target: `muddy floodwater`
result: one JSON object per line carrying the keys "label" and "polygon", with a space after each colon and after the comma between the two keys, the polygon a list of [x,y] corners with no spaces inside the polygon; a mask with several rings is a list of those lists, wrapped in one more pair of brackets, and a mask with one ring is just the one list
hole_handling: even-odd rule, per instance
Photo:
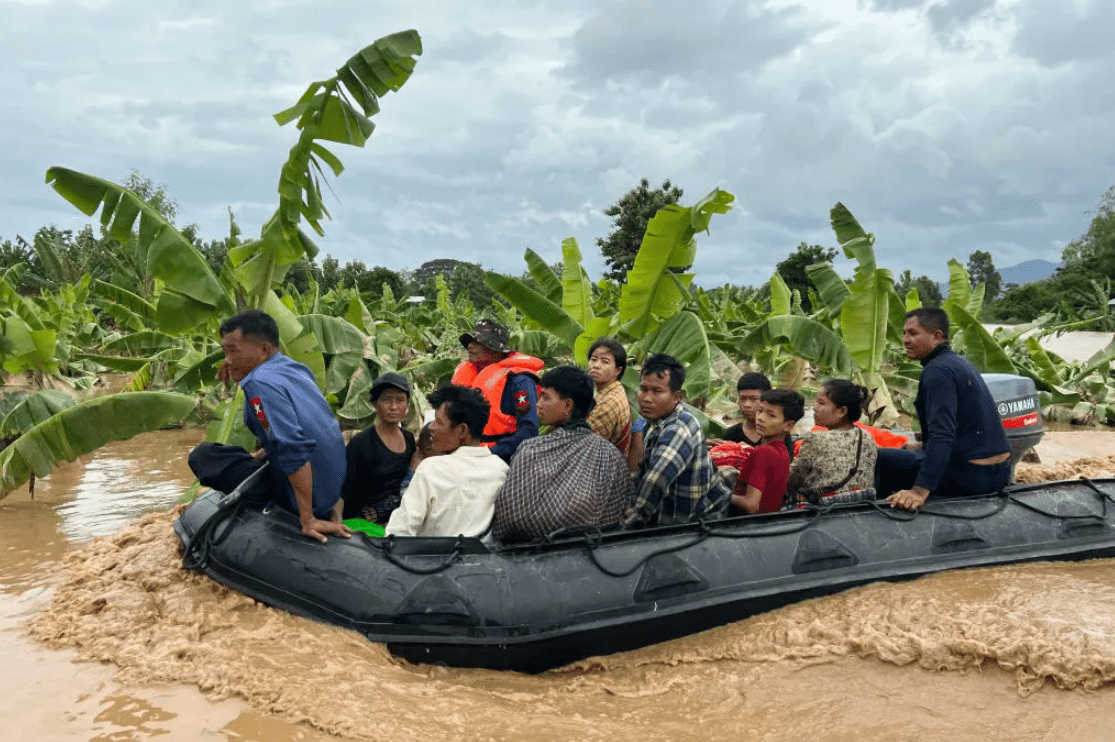
{"label": "muddy floodwater", "polygon": [[[406,664],[358,635],[272,610],[180,568],[171,510],[191,480],[184,458],[202,433],[188,430],[150,434],[106,447],[39,480],[33,501],[23,489],[0,502],[0,740],[128,742],[157,739],[278,742],[345,739],[454,740],[949,740],[1111,740],[1115,732],[1115,561],[1013,566],[942,574],[901,584],[878,584],[803,603],[690,637],[628,653],[591,659],[538,676]],[[1112,474],[1115,458],[1101,446],[1086,466],[1052,458],[1029,468],[1029,478]]]}

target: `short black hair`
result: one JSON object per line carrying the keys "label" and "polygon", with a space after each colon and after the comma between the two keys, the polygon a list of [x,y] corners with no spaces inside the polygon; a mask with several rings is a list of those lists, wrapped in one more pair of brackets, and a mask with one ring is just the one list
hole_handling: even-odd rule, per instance
{"label": "short black hair", "polygon": [[573,420],[585,419],[595,406],[594,394],[595,384],[585,371],[575,366],[569,365],[562,365],[554,368],[545,373],[540,380],[541,387],[555,390],[563,398],[572,400],[574,404],[572,415]]}
{"label": "short black hair", "polygon": [[796,422],[803,418],[805,404],[803,396],[798,391],[790,389],[770,389],[763,392],[760,399],[764,402],[781,407],[783,412],[784,419]]}
{"label": "short black hair", "polygon": [[278,347],[280,343],[279,330],[276,321],[268,314],[258,309],[251,309],[239,313],[225,320],[220,326],[219,331],[221,336],[240,330],[243,337],[252,339],[257,342],[269,342]]}
{"label": "short black hair", "polygon": [[653,375],[661,377],[667,374],[671,391],[680,391],[684,383],[685,377],[685,369],[674,357],[667,354],[650,354],[644,361],[641,370],[641,376]]}
{"label": "short black hair", "polygon": [[836,406],[846,408],[848,421],[853,423],[859,420],[870,399],[871,394],[866,387],[858,385],[846,379],[831,379],[822,385],[822,390]]}
{"label": "short black hair", "polygon": [[906,319],[915,318],[920,325],[931,333],[935,331],[940,330],[944,339],[947,340],[949,336],[950,321],[947,313],[942,309],[935,307],[921,307],[905,313]]}
{"label": "short black hair", "polygon": [[625,348],[619,341],[612,337],[605,336],[597,339],[590,347],[587,354],[587,358],[591,358],[594,352],[598,349],[603,348],[610,352],[619,371],[619,375],[621,378],[627,367],[627,356]]}
{"label": "short black hair", "polygon": [[764,374],[757,372],[746,372],[739,377],[737,384],[737,391],[752,390],[766,391],[772,388],[772,384]]}
{"label": "short black hair", "polygon": [[442,387],[427,397],[434,410],[439,409],[442,405],[446,405],[446,414],[453,425],[465,424],[471,436],[477,440],[481,439],[488,421],[490,406],[480,391],[474,388],[451,384]]}

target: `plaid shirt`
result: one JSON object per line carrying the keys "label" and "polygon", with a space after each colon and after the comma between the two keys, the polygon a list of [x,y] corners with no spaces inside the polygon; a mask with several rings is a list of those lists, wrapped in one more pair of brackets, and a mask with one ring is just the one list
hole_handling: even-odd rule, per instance
{"label": "plaid shirt", "polygon": [[592,431],[614,444],[621,453],[626,453],[630,441],[631,409],[624,387],[619,381],[615,380],[596,393],[595,404],[587,420]]}
{"label": "plaid shirt", "polygon": [[512,460],[510,470],[496,497],[492,531],[498,540],[505,542],[526,541],[564,527],[593,526],[604,528],[618,525],[631,501],[632,487],[626,460],[610,443],[583,426],[558,427],[546,435],[525,440]]}
{"label": "plaid shirt", "polygon": [[715,519],[723,516],[730,501],[730,491],[719,478],[704,441],[704,436],[698,420],[680,404],[668,415],[653,422],[645,438],[644,455],[639,467],[634,505],[625,518],[628,525],[649,526],[689,522],[698,518]]}

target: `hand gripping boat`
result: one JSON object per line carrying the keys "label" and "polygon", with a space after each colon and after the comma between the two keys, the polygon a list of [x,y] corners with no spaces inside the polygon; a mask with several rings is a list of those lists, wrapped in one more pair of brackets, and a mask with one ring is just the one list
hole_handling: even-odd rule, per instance
{"label": "hand gripping boat", "polygon": [[253,598],[294,613],[358,631],[410,661],[538,671],[588,656],[625,650],[710,628],[793,602],[881,580],[903,580],[942,570],[1038,560],[1068,560],[1115,556],[1115,479],[1066,481],[1013,487],[999,493],[974,498],[931,500],[920,513],[909,513],[872,501],[638,531],[559,533],[531,545],[489,549],[475,538],[330,538],[326,545],[302,535],[296,516],[278,509],[263,513],[240,507],[237,498],[211,492],[192,503],[174,525],[185,547],[184,563]]}

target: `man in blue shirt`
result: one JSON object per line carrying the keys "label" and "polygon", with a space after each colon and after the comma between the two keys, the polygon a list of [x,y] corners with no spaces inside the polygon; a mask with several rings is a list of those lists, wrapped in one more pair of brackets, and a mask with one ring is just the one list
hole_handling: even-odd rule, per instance
{"label": "man in blue shirt", "polygon": [[949,319],[945,311],[938,308],[920,308],[907,313],[903,334],[903,343],[908,357],[921,362],[923,366],[915,404],[923,442],[906,444],[905,450],[881,448],[878,455],[877,476],[880,492],[893,507],[914,510],[920,508],[931,494],[936,497],[982,494],[1002,489],[1010,479],[1010,448],[993,399],[981,376],[971,363],[951,350],[948,343]]}
{"label": "man in blue shirt", "polygon": [[279,330],[272,316],[258,310],[247,310],[225,321],[220,328],[225,358],[217,378],[239,382],[245,396],[244,422],[257,439],[262,453],[253,456],[240,448],[203,442],[190,454],[190,465],[202,484],[228,492],[260,465],[254,460],[265,457],[270,464],[267,480],[245,493],[249,503],[259,506],[273,502],[299,515],[303,534],[326,542],[326,534],[352,535],[335,512],[346,468],[345,447],[338,423],[308,368],[279,353]]}

